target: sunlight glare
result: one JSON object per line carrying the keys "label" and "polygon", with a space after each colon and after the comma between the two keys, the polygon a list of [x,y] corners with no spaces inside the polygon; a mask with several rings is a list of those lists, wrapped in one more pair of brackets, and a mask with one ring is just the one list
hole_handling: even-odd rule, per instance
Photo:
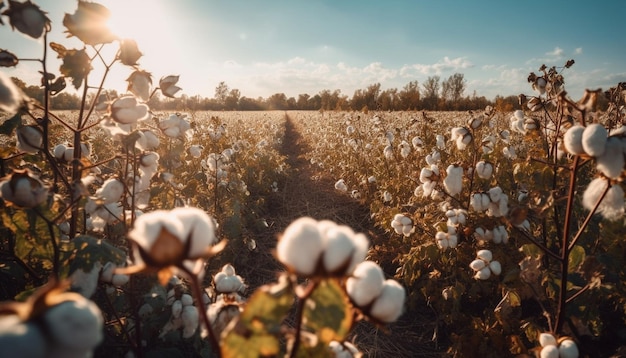
{"label": "sunlight glare", "polygon": [[149,2],[136,0],[103,0],[100,2],[112,12],[108,23],[111,31],[122,38],[135,40],[143,52],[149,51],[150,52],[168,42],[172,35],[167,33],[164,25],[169,23],[172,16],[166,8],[163,1],[159,0],[154,0]]}

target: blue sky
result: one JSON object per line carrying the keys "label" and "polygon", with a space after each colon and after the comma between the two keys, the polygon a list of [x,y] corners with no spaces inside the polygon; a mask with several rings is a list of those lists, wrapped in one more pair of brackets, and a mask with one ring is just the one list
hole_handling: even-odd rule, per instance
{"label": "blue sky", "polygon": [[[101,0],[113,13],[112,28],[122,36],[136,38],[144,55],[140,62],[141,67],[152,73],[156,79],[171,74],[179,74],[184,94],[212,97],[219,82],[224,80],[229,87],[239,89],[242,95],[254,98],[279,93],[296,97],[303,92],[313,95],[325,89],[338,90],[351,97],[355,90],[378,82],[382,88],[401,88],[410,81],[417,80],[421,85],[430,76],[440,76],[442,81],[455,73],[463,73],[467,82],[466,96],[475,92],[490,99],[497,95],[514,95],[531,92],[526,80],[529,73],[538,69],[541,64],[561,66],[572,57],[577,63],[565,73],[566,89],[576,100],[585,88],[607,88],[626,80],[626,42],[621,24],[626,13],[626,1],[544,1],[394,0],[375,1],[221,0]],[[51,40],[77,46],[63,35],[62,17],[65,12],[74,13],[76,0],[32,0],[48,12],[53,24]],[[41,44],[12,32],[6,27],[0,29],[0,47],[13,51],[20,57],[39,56]],[[38,79],[32,75],[34,63],[23,63],[9,73],[23,78],[29,83],[37,83]],[[128,70],[117,70],[105,85],[123,91]]]}

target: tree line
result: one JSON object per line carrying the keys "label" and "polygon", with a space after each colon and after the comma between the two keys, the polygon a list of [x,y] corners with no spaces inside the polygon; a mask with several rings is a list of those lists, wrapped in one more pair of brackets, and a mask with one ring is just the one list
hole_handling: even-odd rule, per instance
{"label": "tree line", "polygon": [[[243,111],[266,110],[374,110],[392,111],[411,110],[429,110],[460,111],[485,108],[488,104],[503,110],[511,110],[517,106],[518,100],[516,96],[497,96],[492,101],[475,93],[465,96],[466,82],[462,73],[456,73],[442,80],[440,76],[430,76],[420,85],[417,80],[411,81],[401,88],[382,89],[380,83],[374,83],[363,89],[357,89],[350,98],[339,90],[325,89],[314,95],[300,94],[296,97],[288,97],[283,93],[276,93],[267,97],[250,98],[242,95],[239,89],[231,88],[223,81],[219,83],[212,98],[197,95],[191,96],[184,94],[177,98],[168,98],[155,94],[148,103],[153,110],[199,111],[204,110],[238,110]],[[51,98],[51,108],[65,110],[78,109],[81,101],[77,95],[65,92],[60,92]],[[28,85],[14,76],[13,81],[30,97],[39,101],[43,101],[43,87]],[[109,91],[109,95],[113,98],[117,96],[116,91]]]}

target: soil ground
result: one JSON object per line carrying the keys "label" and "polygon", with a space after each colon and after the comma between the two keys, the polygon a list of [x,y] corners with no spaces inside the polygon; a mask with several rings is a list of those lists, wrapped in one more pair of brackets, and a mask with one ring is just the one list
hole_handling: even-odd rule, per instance
{"label": "soil ground", "polygon": [[[268,199],[268,211],[266,216],[270,229],[265,238],[259,237],[257,241],[257,253],[255,262],[248,262],[247,268],[237,264],[238,272],[249,279],[255,276],[262,280],[264,275],[267,283],[282,267],[276,261],[271,253],[279,234],[294,220],[303,216],[309,216],[317,220],[328,219],[340,224],[348,225],[357,232],[365,232],[373,243],[384,238],[382,231],[376,228],[370,217],[369,209],[346,194],[334,189],[334,179],[326,176],[310,164],[305,155],[308,151],[308,144],[298,131],[297,126],[286,113],[286,123],[284,140],[281,151],[286,158],[290,173],[276,194]],[[436,346],[432,339],[437,324],[431,311],[423,314],[403,315],[399,321],[384,328],[378,328],[368,321],[360,321],[355,328],[353,339],[365,357],[441,357],[443,348]]]}

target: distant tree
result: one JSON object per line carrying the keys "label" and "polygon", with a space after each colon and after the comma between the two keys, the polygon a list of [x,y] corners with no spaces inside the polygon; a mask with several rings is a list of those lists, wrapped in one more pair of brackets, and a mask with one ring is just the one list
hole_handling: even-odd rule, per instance
{"label": "distant tree", "polygon": [[379,109],[387,111],[399,109],[401,103],[400,98],[398,94],[398,90],[395,88],[391,89],[387,89],[381,92],[378,98]]}
{"label": "distant tree", "polygon": [[224,100],[224,109],[229,110],[234,110],[238,109],[238,105],[241,95],[240,91],[237,89],[231,89],[228,94],[226,98]]}
{"label": "distant tree", "polygon": [[366,90],[364,94],[365,100],[367,106],[370,110],[374,110],[379,108],[379,104],[378,101],[381,90],[381,84],[379,83],[374,83],[376,84],[369,85]]}
{"label": "distant tree", "polygon": [[426,81],[423,85],[422,104],[424,109],[429,110],[433,110],[437,109],[438,102],[439,98],[440,82],[440,76],[429,76]]}
{"label": "distant tree", "polygon": [[446,103],[446,107],[442,109],[455,110],[460,109],[460,102],[463,97],[464,92],[466,87],[466,82],[463,74],[459,73],[455,73],[441,83],[441,99]]}
{"label": "distant tree", "polygon": [[321,109],[322,102],[321,99],[321,95],[320,97],[319,93],[308,99],[308,105],[309,109],[317,110]]}
{"label": "distant tree", "polygon": [[229,94],[229,90],[230,90],[227,84],[223,81],[221,81],[215,89],[215,92],[214,97],[220,104],[225,105],[226,101],[227,98]]}
{"label": "distant tree", "polygon": [[403,88],[399,93],[400,105],[399,109],[404,110],[417,109],[420,104],[420,94],[418,81],[411,81],[403,87]]}
{"label": "distant tree", "polygon": [[277,93],[270,96],[267,101],[268,107],[268,109],[273,110],[284,110],[288,109],[287,96],[283,93]]}
{"label": "distant tree", "polygon": [[297,109],[302,110],[306,110],[310,109],[308,101],[309,101],[310,95],[306,94],[299,94],[296,103]]}
{"label": "distant tree", "polygon": [[289,110],[293,110],[297,109],[297,102],[295,98],[293,97],[289,97],[287,100],[287,106]]}
{"label": "distant tree", "polygon": [[244,96],[239,99],[239,109],[245,111],[254,111],[261,110],[265,109],[264,103],[263,103],[258,100],[257,100],[250,98]]}

